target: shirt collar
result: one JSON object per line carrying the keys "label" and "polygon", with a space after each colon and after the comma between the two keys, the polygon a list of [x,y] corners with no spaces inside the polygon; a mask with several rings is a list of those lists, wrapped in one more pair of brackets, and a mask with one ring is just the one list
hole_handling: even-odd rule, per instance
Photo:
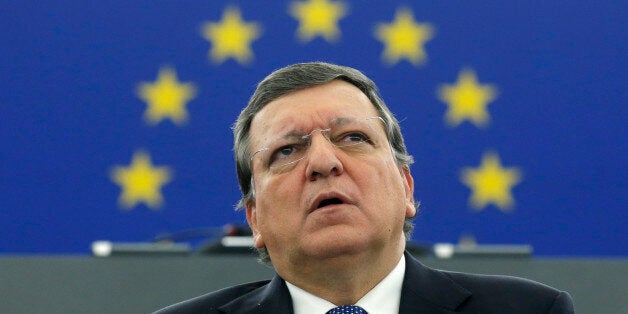
{"label": "shirt collar", "polygon": [[[399,262],[389,274],[355,304],[363,308],[369,313],[394,314],[398,313],[401,295],[401,291],[405,272],[405,257],[402,255]],[[294,314],[303,314],[318,313],[323,314],[337,306],[332,303],[308,292],[286,281],[287,286],[292,298]]]}

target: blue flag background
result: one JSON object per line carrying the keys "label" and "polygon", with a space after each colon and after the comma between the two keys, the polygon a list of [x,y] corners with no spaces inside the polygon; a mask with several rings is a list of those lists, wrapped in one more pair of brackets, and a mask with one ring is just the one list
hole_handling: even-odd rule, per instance
{"label": "blue flag background", "polygon": [[[379,85],[383,98],[401,122],[410,153],[414,156],[415,197],[422,202],[413,238],[421,242],[456,242],[464,236],[485,244],[531,244],[540,256],[628,256],[626,143],[627,97],[628,4],[618,1],[456,1],[416,3],[385,1],[241,1],[56,1],[4,1],[0,13],[0,73],[0,253],[87,253],[93,240],[150,241],[158,234],[245,222],[244,214],[233,209],[240,196],[233,163],[231,125],[255,88],[255,84],[272,70],[297,62],[321,60],[359,68]],[[456,95],[476,100],[470,113],[454,113]],[[153,185],[152,192],[121,200],[122,192]],[[148,112],[159,108],[159,99],[178,99],[180,107],[164,104],[172,112]],[[124,174],[136,174],[135,180],[124,181]]]}

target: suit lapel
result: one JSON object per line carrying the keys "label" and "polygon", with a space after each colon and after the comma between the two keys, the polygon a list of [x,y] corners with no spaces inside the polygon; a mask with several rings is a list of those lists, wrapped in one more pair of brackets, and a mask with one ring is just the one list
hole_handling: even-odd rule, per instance
{"label": "suit lapel", "polygon": [[402,289],[402,294],[400,304],[400,314],[411,313],[451,313],[467,299],[471,296],[471,292],[463,288],[441,272],[432,269],[425,266],[406,252],[406,269]]}
{"label": "suit lapel", "polygon": [[[444,274],[436,270],[426,267],[406,252],[406,268],[402,288],[402,293],[400,303],[400,314],[407,314],[420,313],[424,314],[441,313],[451,313],[470,297],[471,293],[456,283]],[[224,313],[293,313],[292,299],[285,283],[279,276],[276,276],[266,285],[252,291],[220,307],[219,310]]]}
{"label": "suit lapel", "polygon": [[228,313],[282,313],[293,314],[293,309],[292,300],[284,280],[276,275],[268,284],[250,292],[218,308],[221,312]]}

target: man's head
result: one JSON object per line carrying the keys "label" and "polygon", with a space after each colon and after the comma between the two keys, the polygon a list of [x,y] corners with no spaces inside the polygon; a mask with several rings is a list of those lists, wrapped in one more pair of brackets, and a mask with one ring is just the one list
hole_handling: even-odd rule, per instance
{"label": "man's head", "polygon": [[[413,159],[407,152],[398,123],[379,95],[374,83],[356,69],[323,63],[306,63],[293,65],[274,72],[261,82],[234,126],[234,147],[239,183],[243,196],[238,206],[247,209],[247,217],[256,237],[256,246],[265,253],[264,246],[276,255],[290,246],[280,238],[287,238],[299,249],[308,243],[297,243],[300,236],[321,236],[319,243],[328,235],[318,229],[325,229],[341,237],[348,230],[364,233],[380,224],[379,237],[397,227],[408,235],[412,228],[411,218],[416,214],[413,196],[413,181],[408,169]],[[336,125],[350,126],[365,131],[370,138],[358,141],[359,145],[338,148],[340,139],[325,139],[331,126],[335,133],[341,128]],[[283,146],[287,140],[290,145],[307,137],[301,159],[280,168],[270,162],[286,157],[294,151],[292,146],[287,151]],[[337,203],[338,209],[328,215],[308,207],[321,203]],[[344,219],[349,219],[357,224],[353,228],[341,229]],[[353,144],[360,136],[348,138]],[[310,247],[309,255],[317,249]],[[284,150],[278,153],[275,149],[280,147]],[[339,228],[322,228],[331,225]]]}

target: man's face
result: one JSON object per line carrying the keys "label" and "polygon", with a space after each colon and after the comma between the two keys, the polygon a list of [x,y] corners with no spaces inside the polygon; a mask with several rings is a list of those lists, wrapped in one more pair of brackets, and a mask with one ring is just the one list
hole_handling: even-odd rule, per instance
{"label": "man's face", "polygon": [[[254,177],[255,200],[246,205],[247,219],[254,232],[256,248],[266,246],[276,269],[289,265],[297,265],[305,261],[365,253],[369,254],[396,251],[405,241],[402,229],[405,218],[414,216],[413,181],[408,169],[400,169],[395,162],[385,134],[383,122],[378,119],[365,120],[378,115],[370,100],[356,87],[346,82],[337,80],[326,84],[287,94],[269,103],[253,119],[250,131],[252,153],[269,146],[251,159]],[[350,120],[355,118],[365,130],[370,139],[359,146],[337,147],[327,140],[320,131],[334,125],[331,121]],[[299,150],[283,146],[288,139],[311,133],[310,141],[301,159],[287,166],[277,168],[273,163],[279,163]],[[333,139],[338,143],[359,141],[359,136],[340,134],[339,138]]]}

